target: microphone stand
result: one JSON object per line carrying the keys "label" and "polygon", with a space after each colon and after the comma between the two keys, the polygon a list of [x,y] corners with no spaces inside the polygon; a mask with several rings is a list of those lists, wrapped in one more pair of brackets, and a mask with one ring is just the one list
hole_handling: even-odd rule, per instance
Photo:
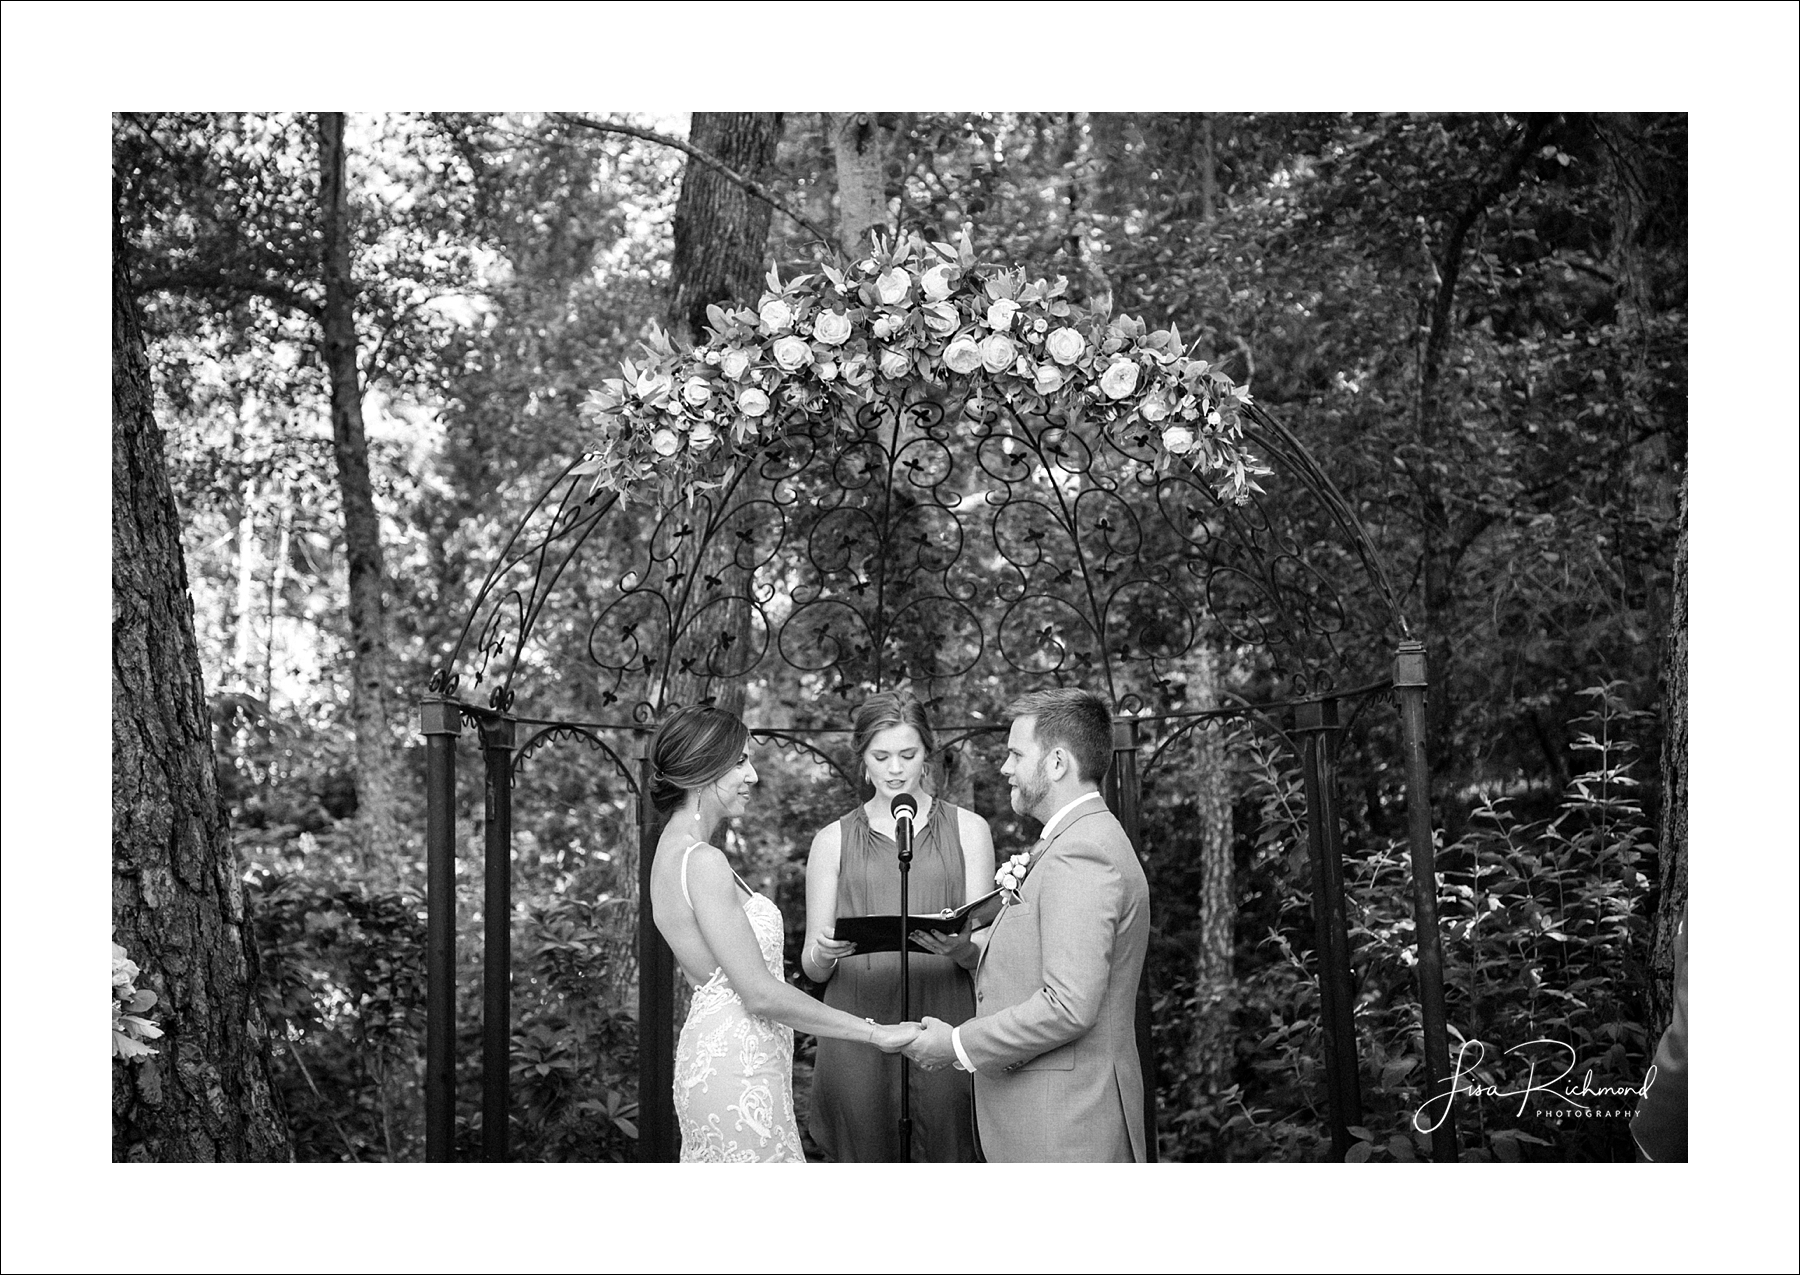
{"label": "microphone stand", "polygon": [[[902,1022],[911,1021],[909,963],[909,874],[913,851],[913,826],[917,803],[909,794],[903,793],[894,797],[891,808],[895,819],[895,836],[900,877],[900,975],[902,984],[901,1007]],[[910,1108],[910,1067],[903,1053],[900,1058],[900,1112],[898,1129],[902,1162],[910,1162],[912,1127]]]}

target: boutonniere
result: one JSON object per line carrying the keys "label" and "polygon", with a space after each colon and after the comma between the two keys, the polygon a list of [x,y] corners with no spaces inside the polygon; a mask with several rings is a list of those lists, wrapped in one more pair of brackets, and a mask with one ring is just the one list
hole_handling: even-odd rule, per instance
{"label": "boutonniere", "polygon": [[1017,892],[1031,864],[1031,855],[1027,852],[1021,852],[1011,857],[996,872],[995,879],[997,886],[1005,890],[1016,899]]}

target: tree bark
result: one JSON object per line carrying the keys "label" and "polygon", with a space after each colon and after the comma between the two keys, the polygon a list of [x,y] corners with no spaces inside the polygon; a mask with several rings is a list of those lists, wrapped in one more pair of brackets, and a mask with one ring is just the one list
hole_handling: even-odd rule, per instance
{"label": "tree bark", "polygon": [[1651,1043],[1659,1039],[1671,1018],[1676,927],[1686,914],[1688,890],[1687,823],[1688,742],[1687,738],[1688,592],[1688,493],[1685,478],[1680,495],[1679,531],[1670,616],[1663,663],[1663,710],[1664,742],[1660,768],[1662,792],[1658,856],[1660,887],[1651,954]]}
{"label": "tree bark", "polygon": [[[772,207],[765,201],[751,197],[742,182],[730,179],[713,166],[690,161],[686,166],[674,217],[674,249],[667,319],[670,333],[683,343],[695,343],[703,335],[708,304],[742,304],[753,300],[761,289]],[[690,128],[690,140],[744,178],[762,185],[767,181],[784,125],[781,114],[694,112]]]}
{"label": "tree bark", "polygon": [[352,682],[351,716],[356,742],[358,816],[366,865],[394,864],[400,844],[397,808],[400,769],[389,717],[388,646],[384,596],[385,579],[378,514],[374,503],[362,409],[362,390],[355,319],[356,290],[351,267],[353,237],[345,180],[344,115],[326,112],[318,117],[321,175],[320,189],[324,298],[321,317],[323,354],[329,380],[334,449],[345,528]]}
{"label": "tree bark", "polygon": [[217,781],[180,534],[180,521],[165,468],[161,435],[153,418],[148,362],[120,247],[116,243],[113,286],[113,902],[113,938],[140,967],[140,983],[160,998],[148,1015],[163,1031],[154,1056],[112,1064],[113,1154],[115,1161],[283,1161],[291,1159],[288,1131],[270,1076],[268,1030],[257,997],[257,954]]}
{"label": "tree bark", "polygon": [[833,149],[838,195],[838,243],[849,259],[860,257],[868,249],[872,232],[891,230],[886,189],[885,166],[890,138],[873,113],[831,113],[827,119],[827,132]]}
{"label": "tree bark", "polygon": [[[1211,722],[1195,729],[1195,782],[1197,847],[1201,868],[1198,920],[1199,937],[1195,968],[1196,1001],[1188,1073],[1200,1094],[1214,1093],[1229,1084],[1235,1044],[1225,998],[1233,982],[1235,914],[1232,853],[1233,831],[1230,776],[1224,726]],[[1210,649],[1203,651],[1197,689],[1201,690],[1200,708],[1217,708],[1217,657]]]}

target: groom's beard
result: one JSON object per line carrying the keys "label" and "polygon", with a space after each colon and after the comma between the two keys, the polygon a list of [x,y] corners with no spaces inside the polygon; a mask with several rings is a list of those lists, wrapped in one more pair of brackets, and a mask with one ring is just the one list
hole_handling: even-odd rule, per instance
{"label": "groom's beard", "polygon": [[1011,797],[1011,803],[1015,813],[1030,815],[1042,821],[1046,820],[1051,812],[1042,808],[1048,798],[1050,785],[1045,772],[1044,762],[1040,760],[1029,777],[1018,773]]}

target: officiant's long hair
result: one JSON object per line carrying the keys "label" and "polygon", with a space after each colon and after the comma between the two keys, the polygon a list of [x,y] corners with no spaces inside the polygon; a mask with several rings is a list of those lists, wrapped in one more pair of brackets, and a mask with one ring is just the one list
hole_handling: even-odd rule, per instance
{"label": "officiant's long hair", "polygon": [[706,704],[682,708],[658,726],[651,745],[652,778],[651,799],[659,814],[666,816],[681,806],[689,790],[700,788],[730,772],[738,763],[750,738],[748,728],[734,713]]}
{"label": "officiant's long hair", "polygon": [[[934,732],[922,704],[910,694],[903,692],[879,692],[869,695],[852,714],[853,749],[859,768],[874,737],[882,731],[897,726],[910,726],[918,733],[927,758],[920,785],[934,797],[947,787],[951,759],[939,753]],[[859,779],[859,794],[866,800],[874,791],[864,769]]]}

